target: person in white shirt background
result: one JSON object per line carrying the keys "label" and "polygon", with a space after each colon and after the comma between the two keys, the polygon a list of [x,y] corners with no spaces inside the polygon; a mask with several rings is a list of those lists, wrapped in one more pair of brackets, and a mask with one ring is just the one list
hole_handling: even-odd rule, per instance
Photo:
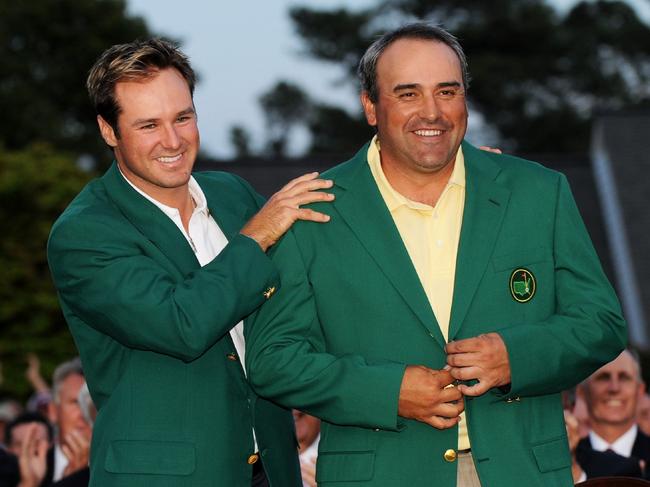
{"label": "person in white shirt background", "polygon": [[637,414],[638,406],[645,393],[645,384],[642,378],[640,363],[635,353],[626,349],[616,359],[597,370],[578,387],[578,395],[584,399],[587,407],[590,429],[588,435],[577,443],[574,457],[577,464],[574,469],[574,480],[579,481],[592,477],[607,476],[646,476],[646,467],[650,461],[650,437],[641,431],[637,423]]}

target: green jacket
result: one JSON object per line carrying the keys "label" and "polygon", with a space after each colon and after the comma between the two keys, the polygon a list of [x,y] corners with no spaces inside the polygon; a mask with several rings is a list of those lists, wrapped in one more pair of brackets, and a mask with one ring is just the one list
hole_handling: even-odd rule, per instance
{"label": "green jacket", "polygon": [[230,242],[210,264],[201,268],[190,246],[173,222],[156,207],[131,188],[113,165],[101,179],[93,181],[79,194],[53,226],[48,246],[49,263],[65,317],[80,353],[89,388],[99,411],[94,430],[91,449],[91,486],[250,486],[252,469],[246,460],[254,452],[253,425],[267,474],[273,487],[300,486],[293,418],[288,411],[256,396],[246,381],[228,330],[252,312],[265,300],[263,293],[268,287],[279,285],[276,268],[255,242],[237,232],[259,207],[259,197],[242,180],[226,173],[207,173],[194,175],[205,193],[209,209]]}
{"label": "green jacket", "polygon": [[[322,175],[335,181],[333,205],[318,204],[313,207],[332,216],[326,225],[298,222],[275,249],[272,258],[281,271],[282,289],[259,310],[247,332],[247,359],[250,382],[260,395],[323,418],[317,470],[318,487],[405,486],[453,487],[456,482],[456,463],[444,460],[445,450],[457,448],[457,428],[442,430],[397,416],[399,389],[406,364],[422,364],[438,370],[445,365],[444,340],[413,265],[367,165],[367,145],[351,160]],[[615,295],[603,273],[563,175],[518,158],[482,152],[464,142],[466,170],[466,198],[457,262],[449,339],[462,339],[497,330],[507,344],[512,372],[511,389],[507,394],[496,389],[466,402],[469,435],[478,472],[484,487],[567,487],[572,485],[569,454],[559,392],[572,386],[621,352],[626,340],[626,327]],[[528,302],[517,302],[510,290],[511,277],[517,268],[526,268],[536,279],[536,292]],[[520,300],[526,299],[525,286],[514,286]]]}

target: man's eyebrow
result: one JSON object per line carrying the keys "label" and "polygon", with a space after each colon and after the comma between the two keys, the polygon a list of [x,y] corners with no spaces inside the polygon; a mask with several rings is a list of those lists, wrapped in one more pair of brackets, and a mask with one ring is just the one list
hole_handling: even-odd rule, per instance
{"label": "man's eyebrow", "polygon": [[189,114],[193,114],[195,113],[195,109],[193,107],[189,107],[184,110],[178,113],[177,116],[187,115]]}
{"label": "man's eyebrow", "polygon": [[460,82],[456,81],[450,81],[446,82],[443,82],[438,84],[437,87],[439,88],[456,87],[460,88],[462,86]]}
{"label": "man's eyebrow", "polygon": [[[147,119],[138,119],[133,122],[132,126],[143,125],[149,124],[152,123],[156,123],[161,119],[155,118],[151,118]],[[195,113],[195,109],[193,107],[189,107],[177,113],[176,116],[177,117]]]}
{"label": "man's eyebrow", "polygon": [[409,84],[400,84],[396,85],[393,89],[393,92],[397,92],[399,91],[416,89],[420,87],[420,85],[415,83],[411,83]]}
{"label": "man's eyebrow", "polygon": [[[404,84],[397,84],[393,89],[394,94],[396,92],[407,90],[420,89],[421,85],[417,83],[408,83]],[[460,88],[463,85],[458,81],[447,81],[436,84],[436,89],[454,87]]]}

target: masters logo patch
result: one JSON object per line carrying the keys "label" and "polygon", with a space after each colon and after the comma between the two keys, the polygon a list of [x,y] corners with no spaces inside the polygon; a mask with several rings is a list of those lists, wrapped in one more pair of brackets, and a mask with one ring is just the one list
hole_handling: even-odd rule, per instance
{"label": "masters logo patch", "polygon": [[534,275],[528,270],[524,268],[518,268],[512,272],[509,283],[510,291],[513,298],[520,303],[526,303],[532,299],[536,291],[536,281]]}

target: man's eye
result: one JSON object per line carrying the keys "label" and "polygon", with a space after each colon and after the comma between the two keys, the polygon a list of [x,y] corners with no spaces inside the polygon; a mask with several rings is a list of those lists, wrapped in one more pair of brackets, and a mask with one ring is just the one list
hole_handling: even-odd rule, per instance
{"label": "man's eye", "polygon": [[140,126],[140,129],[147,130],[151,130],[155,128],[156,128],[156,124],[152,123],[148,123],[150,124],[147,124]]}
{"label": "man's eye", "polygon": [[461,98],[464,94],[463,90],[459,88],[447,88],[436,92],[436,96],[443,99],[452,99]]}
{"label": "man's eye", "polygon": [[191,119],[191,117],[187,115],[185,115],[177,118],[177,122],[185,122]]}
{"label": "man's eye", "polygon": [[400,93],[399,97],[404,99],[413,98],[417,95],[416,94],[415,92],[402,92],[404,93]]}

